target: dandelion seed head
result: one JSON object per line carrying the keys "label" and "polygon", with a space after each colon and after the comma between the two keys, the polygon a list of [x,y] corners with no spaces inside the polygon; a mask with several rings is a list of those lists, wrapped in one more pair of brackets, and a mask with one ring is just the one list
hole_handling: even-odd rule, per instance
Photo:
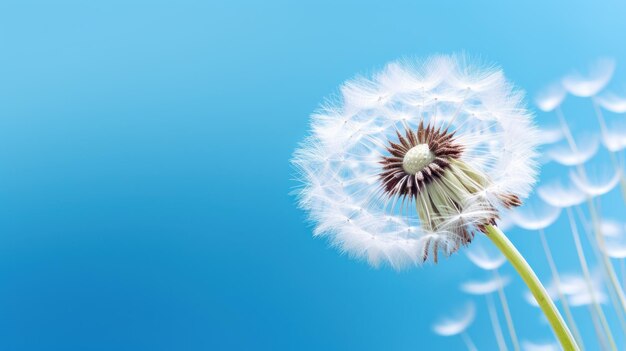
{"label": "dandelion seed head", "polygon": [[519,205],[535,182],[537,133],[530,114],[524,107],[523,94],[512,86],[497,67],[474,64],[465,56],[435,56],[422,61],[404,60],[390,63],[385,68],[369,77],[360,76],[344,83],[340,89],[340,96],[329,99],[312,117],[310,134],[295,152],[293,160],[300,186],[296,191],[301,206],[315,225],[314,235],[327,237],[332,245],[352,256],[365,259],[374,266],[385,264],[398,268],[420,264],[430,258],[436,263],[441,254],[447,256],[468,245],[485,226],[496,223],[500,212]]}

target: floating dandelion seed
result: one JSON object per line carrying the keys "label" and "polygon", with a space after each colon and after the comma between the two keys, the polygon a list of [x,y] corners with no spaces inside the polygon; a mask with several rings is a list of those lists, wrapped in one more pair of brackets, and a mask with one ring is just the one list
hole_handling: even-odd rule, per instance
{"label": "floating dandelion seed", "polygon": [[461,285],[461,290],[469,294],[476,295],[482,295],[491,293],[495,292],[499,289],[504,288],[511,281],[510,277],[506,276],[500,277],[494,277],[490,279],[483,281],[479,281],[471,280],[466,282]]}
{"label": "floating dandelion seed", "polygon": [[450,336],[457,335],[465,331],[471,324],[474,320],[476,311],[475,304],[469,301],[463,308],[464,309],[458,311],[452,316],[443,317],[433,324],[433,331],[437,334],[443,336]]}
{"label": "floating dandelion seed", "polygon": [[549,112],[560,106],[565,98],[567,94],[567,92],[560,83],[555,83],[546,87],[539,92],[535,98],[535,102],[540,109],[545,112]]}
{"label": "floating dandelion seed", "polygon": [[506,261],[506,257],[498,252],[489,252],[484,246],[476,244],[478,245],[473,245],[470,249],[466,250],[466,254],[469,260],[473,263],[480,268],[484,270],[493,270],[497,269],[503,265]]}
{"label": "floating dandelion seed", "polygon": [[569,166],[575,166],[584,163],[593,157],[597,152],[600,144],[598,138],[594,137],[586,137],[575,142],[577,147],[572,148],[571,145],[561,144],[560,143],[551,147],[546,153],[552,160],[562,165]]}
{"label": "floating dandelion seed", "polygon": [[437,334],[443,336],[448,336],[461,335],[461,336],[469,351],[473,351],[477,350],[475,344],[466,332],[466,329],[471,325],[474,320],[476,312],[476,308],[474,302],[468,302],[462,310],[458,311],[452,316],[443,317],[433,324],[433,331]]}
{"label": "floating dandelion seed", "polygon": [[[589,196],[595,197],[596,196],[600,196],[605,194],[612,190],[619,182],[621,177],[621,170],[608,170],[605,165],[604,168],[596,169],[595,167],[592,174],[586,171],[583,172],[579,171],[570,171],[570,177],[573,183],[582,191]],[[589,176],[593,174],[593,178]]]}
{"label": "floating dandelion seed", "polygon": [[608,92],[594,98],[595,102],[603,108],[609,111],[616,113],[626,113],[626,97],[619,96],[611,92]]}
{"label": "floating dandelion seed", "polygon": [[594,96],[604,88],[611,79],[615,69],[615,60],[608,58],[601,58],[592,63],[587,74],[582,74],[578,72],[574,72],[564,77],[562,83],[565,89],[570,93],[576,96],[583,97],[589,97]]}
{"label": "floating dandelion seed", "polygon": [[587,195],[577,187],[570,183],[561,182],[555,181],[538,187],[537,192],[538,196],[544,201],[554,207],[567,208],[579,205],[587,199]]}
{"label": "floating dandelion seed", "polygon": [[295,153],[294,162],[302,186],[297,191],[300,205],[315,224],[315,235],[326,236],[335,247],[353,256],[365,259],[372,265],[388,264],[397,269],[425,262],[430,257],[436,263],[440,254],[450,255],[471,242],[476,233],[485,233],[506,256],[541,300],[560,340],[569,348],[576,348],[570,333],[552,302],[543,298],[545,293],[535,274],[509,240],[495,225],[502,210],[518,206],[531,189],[536,177],[536,131],[531,116],[523,106],[523,94],[505,79],[501,70],[493,67],[473,65],[463,56],[436,56],[423,61],[400,61],[391,63],[370,78],[360,77],[346,82],[341,88],[341,97],[325,104],[312,118],[311,134]]}

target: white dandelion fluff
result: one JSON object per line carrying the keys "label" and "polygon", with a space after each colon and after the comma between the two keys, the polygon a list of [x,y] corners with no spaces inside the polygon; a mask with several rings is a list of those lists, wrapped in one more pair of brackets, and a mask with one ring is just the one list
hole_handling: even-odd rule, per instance
{"label": "white dandelion fluff", "polygon": [[[577,274],[565,274],[560,277],[559,284],[561,291],[566,297],[570,305],[576,307],[590,305],[595,301],[600,304],[606,303],[608,299],[602,288],[603,283],[601,279],[602,275],[600,272],[595,273],[590,283],[585,280],[584,276]],[[556,281],[552,281],[552,286],[556,285]]]}
{"label": "white dandelion fluff", "polygon": [[503,288],[510,283],[511,280],[509,276],[494,276],[493,278],[482,281],[472,280],[467,281],[461,284],[461,290],[466,293],[474,295],[483,295],[491,293]]}
{"label": "white dandelion fluff", "polygon": [[547,203],[552,206],[562,208],[566,208],[578,205],[582,203],[587,199],[587,195],[581,190],[570,182],[563,182],[556,180],[540,186],[537,189],[538,196]]}
{"label": "white dandelion fluff", "polygon": [[626,113],[626,97],[619,96],[611,92],[608,92],[596,97],[595,100],[600,106],[606,110],[616,113]]}
{"label": "white dandelion fluff", "polygon": [[536,105],[544,112],[549,112],[560,106],[568,93],[560,83],[555,83],[545,87],[536,95],[535,100]]}
{"label": "white dandelion fluff", "polygon": [[594,168],[593,172],[585,171],[586,172],[578,171],[570,171],[570,177],[573,183],[588,196],[598,196],[606,194],[610,191],[619,183],[621,176],[621,170],[609,170],[605,168],[599,168],[601,169]]}
{"label": "white dandelion fluff", "polygon": [[562,208],[553,206],[543,201],[533,201],[533,204],[528,203],[512,212],[511,217],[517,226],[529,230],[540,230],[548,227],[556,221],[560,215]]}
{"label": "white dandelion fluff", "polygon": [[578,72],[573,72],[562,79],[562,83],[565,89],[570,93],[576,96],[583,97],[590,97],[595,95],[605,87],[611,79],[615,69],[615,60],[608,58],[601,58],[592,63],[589,67],[587,74],[585,74]]}
{"label": "white dandelion fluff", "polygon": [[506,261],[506,257],[499,252],[495,252],[492,250],[487,250],[484,246],[479,244],[472,245],[472,247],[465,251],[466,255],[471,262],[480,268],[484,270],[494,270],[502,266]]}
{"label": "white dandelion fluff", "polygon": [[607,255],[610,257],[617,259],[622,259],[626,258],[626,244],[625,242],[621,242],[613,243],[613,242],[609,244],[611,245],[606,245],[604,248]]}
{"label": "white dandelion fluff", "polygon": [[541,145],[553,144],[563,139],[564,135],[562,128],[543,128],[538,131],[538,143]]}
{"label": "white dandelion fluff", "polygon": [[462,309],[449,316],[442,317],[432,325],[433,331],[437,334],[443,336],[451,336],[459,334],[463,332],[471,325],[475,318],[476,308],[474,302],[468,302]]}
{"label": "white dandelion fluff", "polygon": [[475,233],[496,222],[500,210],[516,206],[528,193],[535,180],[537,134],[530,114],[523,106],[523,95],[505,79],[502,71],[492,66],[474,65],[464,56],[435,56],[423,61],[399,61],[388,64],[383,70],[370,77],[360,77],[347,81],[341,88],[340,96],[327,102],[312,116],[311,133],[296,152],[293,160],[302,186],[298,189],[299,203],[316,225],[314,234],[327,237],[333,245],[352,256],[365,259],[375,267],[385,262],[395,268],[421,263],[431,256],[436,263],[439,251],[448,255],[471,242]]}
{"label": "white dandelion fluff", "polygon": [[562,165],[571,166],[579,165],[591,159],[598,151],[600,143],[598,138],[594,136],[585,136],[576,141],[576,148],[574,149],[569,145],[564,143],[556,144],[546,151],[547,155],[554,161]]}

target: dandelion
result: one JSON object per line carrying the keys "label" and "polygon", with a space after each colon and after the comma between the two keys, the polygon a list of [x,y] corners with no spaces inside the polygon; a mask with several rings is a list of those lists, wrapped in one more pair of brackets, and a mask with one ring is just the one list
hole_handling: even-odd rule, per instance
{"label": "dandelion", "polygon": [[433,331],[440,336],[448,336],[461,335],[462,338],[468,350],[472,351],[476,351],[477,349],[469,334],[466,333],[466,329],[471,325],[474,320],[476,312],[475,304],[469,301],[462,310],[458,311],[453,315],[440,318],[433,326]]}
{"label": "dandelion", "polygon": [[422,263],[430,258],[437,263],[440,254],[449,255],[469,244],[477,233],[484,233],[508,258],[538,299],[564,348],[577,349],[570,332],[533,271],[509,240],[496,226],[501,211],[518,206],[531,189],[536,177],[535,129],[530,115],[523,106],[523,95],[506,80],[501,70],[489,66],[477,67],[461,56],[436,56],[423,61],[395,61],[371,77],[357,77],[341,86],[341,96],[326,103],[312,118],[312,133],[295,153],[294,162],[302,185],[298,192],[300,206],[308,211],[311,220],[316,224],[314,234],[327,237],[333,246],[352,256],[365,259],[374,266],[388,264],[397,269]]}

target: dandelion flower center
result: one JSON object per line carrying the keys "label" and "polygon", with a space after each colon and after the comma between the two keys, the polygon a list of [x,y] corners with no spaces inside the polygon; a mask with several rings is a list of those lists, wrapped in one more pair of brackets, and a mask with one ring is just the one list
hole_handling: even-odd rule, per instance
{"label": "dandelion flower center", "polygon": [[432,162],[435,160],[435,156],[430,150],[427,144],[418,144],[410,149],[404,156],[402,166],[405,171],[409,174],[414,175],[422,170]]}

